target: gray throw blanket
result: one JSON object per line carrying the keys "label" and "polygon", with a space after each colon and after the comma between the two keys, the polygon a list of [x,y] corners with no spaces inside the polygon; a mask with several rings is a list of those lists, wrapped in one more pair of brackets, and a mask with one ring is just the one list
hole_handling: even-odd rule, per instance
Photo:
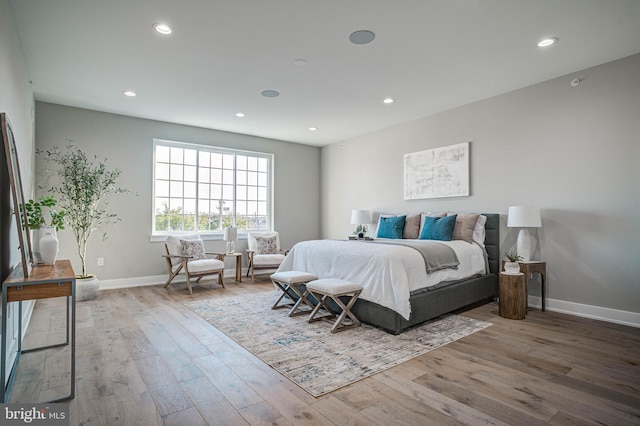
{"label": "gray throw blanket", "polygon": [[413,241],[409,240],[390,240],[375,240],[374,243],[383,244],[390,244],[407,246],[416,250],[421,254],[424,259],[427,273],[431,273],[443,269],[456,269],[460,263],[455,251],[450,247],[444,244],[430,240]]}

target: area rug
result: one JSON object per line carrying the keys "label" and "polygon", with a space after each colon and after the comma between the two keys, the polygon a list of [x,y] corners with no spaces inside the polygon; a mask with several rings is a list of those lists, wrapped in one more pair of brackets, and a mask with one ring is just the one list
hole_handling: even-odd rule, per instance
{"label": "area rug", "polygon": [[271,306],[279,294],[275,290],[247,295],[203,300],[185,303],[187,307],[242,346],[312,395],[317,397],[392,367],[490,326],[492,324],[457,315],[450,315],[439,318],[399,335],[392,335],[375,327],[364,325],[334,334],[330,333],[331,324],[323,321],[307,323],[307,314],[288,318],[286,309],[271,310]]}

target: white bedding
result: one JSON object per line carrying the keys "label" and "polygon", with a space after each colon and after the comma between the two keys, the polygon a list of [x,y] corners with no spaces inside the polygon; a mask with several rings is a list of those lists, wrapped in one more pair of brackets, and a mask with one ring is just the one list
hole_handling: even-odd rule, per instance
{"label": "white bedding", "polygon": [[443,281],[458,280],[485,273],[485,262],[482,247],[459,240],[445,242],[439,241],[451,247],[457,254],[460,264],[457,269],[446,269],[427,274],[423,257],[418,251],[410,247],[400,245],[380,244],[373,242],[329,240],[312,240],[296,244],[279,267],[278,272],[294,270],[305,271],[322,278],[339,278],[362,284],[364,289],[359,298],[379,304],[395,311],[408,320],[411,313],[409,298],[411,291],[436,285]]}

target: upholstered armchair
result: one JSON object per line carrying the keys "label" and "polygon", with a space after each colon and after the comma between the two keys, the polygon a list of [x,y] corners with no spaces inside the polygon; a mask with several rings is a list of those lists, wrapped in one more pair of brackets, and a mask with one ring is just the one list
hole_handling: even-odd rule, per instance
{"label": "upholstered armchair", "polygon": [[279,235],[278,231],[272,231],[268,232],[250,232],[247,234],[248,246],[247,252],[248,258],[247,278],[251,274],[252,284],[254,281],[254,274],[255,270],[272,270],[278,268],[287,254],[288,250],[282,250],[280,246]]}
{"label": "upholstered armchair", "polygon": [[224,288],[223,278],[224,268],[224,263],[220,256],[216,258],[208,258],[204,248],[204,244],[201,238],[197,235],[179,235],[166,237],[165,248],[166,254],[162,256],[166,259],[169,274],[169,278],[164,285],[165,289],[177,275],[185,275],[189,293],[193,295],[191,279],[196,278],[195,283],[199,283],[204,276],[218,274],[218,283]]}

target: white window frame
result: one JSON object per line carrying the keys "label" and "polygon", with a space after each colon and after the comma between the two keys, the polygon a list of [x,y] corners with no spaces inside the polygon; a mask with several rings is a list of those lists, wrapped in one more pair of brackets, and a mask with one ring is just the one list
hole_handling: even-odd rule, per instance
{"label": "white window frame", "polygon": [[[206,145],[181,142],[162,139],[153,139],[152,185],[151,232],[151,241],[163,241],[168,235],[191,234],[198,233],[203,239],[220,240],[223,235],[223,229],[210,230],[197,228],[199,221],[198,216],[200,208],[196,207],[196,216],[194,220],[194,230],[156,230],[156,190],[157,186],[156,169],[156,154],[158,146],[195,150],[199,153],[196,156],[196,190],[195,201],[197,207],[199,202],[199,185],[200,181],[199,164],[201,151],[215,153],[233,155],[233,197],[230,208],[234,212],[232,216],[232,224],[236,226],[237,211],[236,207],[238,202],[237,195],[238,186],[244,186],[237,182],[238,173],[237,156],[243,156],[267,159],[267,184],[266,188],[267,216],[265,226],[250,229],[238,228],[238,238],[246,238],[247,232],[256,231],[272,231],[274,220],[273,216],[274,208],[273,204],[274,166],[274,154],[265,153]],[[210,197],[208,201],[214,201]]]}

